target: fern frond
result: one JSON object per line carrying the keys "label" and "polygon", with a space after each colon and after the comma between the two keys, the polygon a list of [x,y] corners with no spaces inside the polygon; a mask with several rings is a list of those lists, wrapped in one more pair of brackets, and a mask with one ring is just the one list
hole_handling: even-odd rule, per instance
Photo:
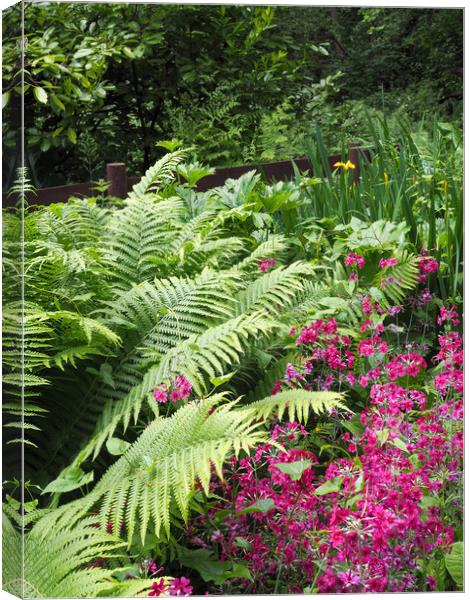
{"label": "fern frond", "polygon": [[384,308],[388,308],[390,302],[398,306],[406,297],[408,292],[416,288],[419,273],[418,264],[418,257],[404,251],[401,255],[397,256],[397,265],[388,267],[376,275],[375,281],[376,287],[382,290],[382,296],[381,303]]}
{"label": "fern frond", "polygon": [[242,238],[232,236],[211,240],[201,240],[196,238],[191,245],[188,244],[180,255],[184,262],[185,269],[195,272],[200,271],[204,266],[213,269],[221,269],[229,267],[244,251],[246,243]]}
{"label": "fern frond", "polygon": [[192,336],[197,336],[230,319],[233,314],[234,296],[241,286],[240,274],[236,272],[217,273],[207,270],[194,279],[176,278],[157,280],[153,284],[146,282],[132,288],[115,301],[107,303],[104,311],[100,311],[99,315],[104,324],[117,331],[126,342],[124,350],[116,361],[110,360],[107,364],[110,374],[110,381],[102,379],[99,374],[90,381],[83,378],[73,391],[69,391],[64,403],[63,394],[58,394],[56,410],[59,416],[66,410],[67,419],[59,418],[49,423],[50,429],[55,431],[45,449],[45,465],[57,462],[60,468],[65,464],[59,459],[66,449],[69,455],[63,458],[68,462],[86,439],[85,457],[108,438],[121,421],[127,426],[132,414],[139,415],[145,396],[152,388],[140,394],[141,386],[145,371],[146,355],[150,349],[153,353],[151,367],[160,364],[162,356]]}
{"label": "fern frond", "polygon": [[347,407],[343,404],[343,397],[341,393],[320,391],[316,392],[300,389],[282,392],[251,403],[238,409],[255,419],[266,419],[271,415],[276,414],[278,420],[282,419],[283,415],[287,412],[289,421],[293,421],[297,420],[306,423],[308,419],[310,411],[317,414],[327,413],[337,409],[348,411]]}
{"label": "fern frond", "polygon": [[188,150],[177,150],[177,151],[166,154],[152,166],[148,168],[141,180],[133,186],[131,193],[129,194],[129,198],[138,197],[153,193],[166,186],[174,179],[178,166],[186,159]]}
{"label": "fern frond", "polygon": [[143,381],[144,389],[153,389],[159,382],[167,380],[178,373],[182,373],[191,382],[197,393],[203,393],[207,388],[206,378],[211,378],[223,375],[230,366],[230,370],[244,358],[249,349],[257,345],[262,345],[263,338],[269,339],[273,331],[278,328],[278,324],[261,311],[238,316],[210,329],[198,336],[193,336],[164,356],[158,366],[148,372]]}
{"label": "fern frond", "polygon": [[115,395],[116,401],[107,401],[98,419],[94,433],[73,461],[72,466],[78,466],[91,456],[95,460],[106,440],[112,436],[121,423],[125,431],[133,418],[136,423],[144,402],[155,387],[161,383],[171,381],[177,374],[182,374],[191,382],[197,393],[203,393],[208,387],[208,379],[222,375],[233,368],[255,344],[260,344],[263,339],[268,339],[277,326],[275,322],[266,318],[262,312],[237,317],[211,328],[201,335],[192,336],[173,348],[162,357],[158,353],[155,366],[151,366],[140,378],[139,383],[130,389],[126,395],[120,397]]}
{"label": "fern frond", "polygon": [[218,273],[207,269],[193,280],[186,277],[155,280],[153,284],[146,282],[132,288],[113,302],[109,302],[104,312],[105,321],[111,325],[135,330],[149,336],[148,340],[141,339],[139,344],[164,352],[192,335],[200,333],[217,323],[233,316],[234,293],[242,286],[240,275],[230,271]]}
{"label": "fern frond", "polygon": [[154,259],[164,260],[175,234],[179,230],[182,216],[185,210],[184,204],[180,199],[174,198],[160,201],[144,196],[138,196],[127,199],[125,208],[116,212],[107,229],[104,260],[116,285],[121,289],[127,289],[134,285],[153,278],[158,274],[158,269]]}
{"label": "fern frond", "polygon": [[245,258],[234,267],[235,268],[243,271],[258,267],[259,261],[266,258],[281,258],[285,256],[290,246],[289,239],[281,235],[272,235],[267,240],[260,243],[250,255]]}
{"label": "fern frond", "polygon": [[95,487],[86,497],[72,502],[56,510],[53,515],[46,515],[39,524],[45,534],[50,518],[54,519],[58,527],[78,520],[93,506],[98,506],[100,523],[103,528],[111,522],[115,530],[124,529],[130,543],[137,528],[143,541],[149,527],[158,537],[163,529],[169,536],[170,524],[170,506],[174,503],[183,519],[187,520],[189,504],[197,479],[208,494],[211,474],[213,470],[221,477],[223,462],[230,453],[238,454],[241,449],[248,451],[250,446],[265,439],[265,434],[241,411],[233,410],[233,403],[219,404],[225,397],[221,393],[202,403],[191,403],[181,408],[170,418],[158,419],[148,426],[136,441],[119,460],[112,465]]}
{"label": "fern frond", "polygon": [[253,309],[262,309],[272,314],[277,314],[282,310],[295,303],[296,296],[304,290],[304,279],[313,273],[312,267],[306,263],[298,261],[286,267],[279,267],[268,272],[259,277],[247,286],[245,290],[239,294],[237,310],[238,315]]}
{"label": "fern frond", "polygon": [[24,537],[24,577],[22,571],[23,560],[22,553],[23,547],[20,534],[13,526],[6,515],[3,515],[2,524],[3,564],[2,577],[4,590],[17,596],[29,598],[48,597],[52,598],[71,597],[95,597],[105,590],[112,590],[117,582],[112,577],[112,571],[98,567],[93,567],[89,564],[95,559],[114,555],[126,545],[121,540],[92,526],[92,519],[84,520],[74,527],[62,530],[52,525],[46,542],[39,536],[35,527]]}

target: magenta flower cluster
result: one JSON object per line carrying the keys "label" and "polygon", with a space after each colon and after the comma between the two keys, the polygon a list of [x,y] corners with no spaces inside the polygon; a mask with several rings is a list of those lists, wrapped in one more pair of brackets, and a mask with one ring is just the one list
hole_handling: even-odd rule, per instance
{"label": "magenta flower cluster", "polygon": [[269,258],[267,259],[263,259],[258,262],[258,268],[261,272],[265,273],[269,271],[269,269],[277,264],[277,260],[275,259]]}
{"label": "magenta flower cluster", "polygon": [[423,255],[419,257],[418,267],[419,265],[420,275],[418,276],[418,280],[420,283],[424,283],[429,275],[434,272],[438,271],[439,267],[439,263],[435,259],[427,255],[423,250]]}
{"label": "magenta flower cluster", "polygon": [[190,383],[184,376],[180,374],[175,379],[172,385],[168,386],[165,384],[159,384],[153,391],[153,396],[158,403],[164,404],[170,401],[174,403],[180,400],[188,398],[191,395],[192,387]]}
{"label": "magenta flower cluster", "polygon": [[163,577],[152,583],[148,596],[154,597],[163,595],[178,596],[188,596],[192,594],[193,589],[188,578],[183,576],[181,577],[172,579],[168,585]]}
{"label": "magenta flower cluster", "polygon": [[380,269],[384,269],[390,266],[396,266],[398,263],[397,259],[393,257],[385,259],[383,258],[379,260],[379,265],[378,265]]}
{"label": "magenta flower cluster", "polygon": [[[413,382],[430,367],[419,353],[399,353],[383,362],[369,390],[369,405],[360,412],[358,423],[334,443],[343,445],[345,457],[333,459],[322,476],[317,454],[299,447],[308,435],[321,436],[321,430],[307,429],[298,423],[276,424],[271,433],[272,442],[257,446],[249,457],[231,460],[223,484],[214,478],[211,491],[224,498],[192,524],[188,533],[194,546],[215,548],[222,560],[239,560],[248,565],[255,581],[239,580],[240,593],[280,591],[282,582],[288,582],[282,591],[297,593],[307,590],[323,593],[370,592],[400,592],[435,589],[435,579],[420,572],[420,566],[449,551],[456,537],[438,499],[449,494],[448,485],[459,485],[462,477],[463,443],[461,424],[463,416],[462,385],[462,339],[456,331],[447,331],[439,336],[439,351],[432,362],[439,365],[441,372],[434,378],[435,388],[425,388],[429,395]],[[335,322],[319,320],[303,328],[297,340],[299,346],[309,348],[321,342],[326,353],[316,354],[318,358],[340,370],[346,370],[351,344],[339,336]],[[290,364],[282,385],[299,385],[307,380]],[[293,478],[282,464],[305,464],[301,477]],[[376,348],[377,340],[366,340],[366,357]],[[265,508],[257,511],[249,511],[257,505]],[[432,403],[436,393],[440,400]],[[310,355],[307,362],[316,361]]]}
{"label": "magenta flower cluster", "polygon": [[362,256],[357,254],[353,252],[352,252],[348,254],[344,260],[345,267],[346,266],[350,266],[357,265],[358,268],[361,269],[365,266],[365,260]]}

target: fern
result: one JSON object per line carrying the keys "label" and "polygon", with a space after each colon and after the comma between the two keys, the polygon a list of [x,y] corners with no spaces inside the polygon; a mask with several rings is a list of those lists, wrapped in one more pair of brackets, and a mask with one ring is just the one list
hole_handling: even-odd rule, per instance
{"label": "fern", "polygon": [[129,197],[123,210],[115,212],[113,219],[110,221],[105,239],[105,264],[109,270],[116,286],[122,289],[127,289],[134,284],[151,279],[158,273],[154,258],[163,259],[166,254],[184,213],[184,204],[178,199],[158,200],[144,196]]}
{"label": "fern", "polygon": [[[106,364],[110,376],[103,380],[101,371],[91,379],[82,377],[73,388],[69,387],[65,394],[58,390],[54,413],[59,417],[50,421],[50,428],[55,431],[45,449],[43,466],[57,463],[62,467],[82,446],[94,448],[95,438],[106,439],[123,419],[124,414],[129,415],[123,422],[128,423],[133,410],[138,415],[145,397],[137,395],[145,372],[144,363],[146,353],[151,349],[156,355],[150,365],[158,364],[164,354],[191,336],[195,336],[231,318],[233,312],[234,296],[241,284],[238,273],[229,272],[218,274],[207,270],[194,279],[184,278],[172,278],[151,283],[145,282],[132,288],[115,301],[107,303],[100,315],[105,325],[117,331],[125,341],[124,350],[116,360],[110,359]],[[65,422],[61,415],[67,413]]]}
{"label": "fern", "polygon": [[377,275],[374,282],[377,287],[382,290],[381,296],[379,295],[378,299],[383,304],[385,309],[389,307],[389,301],[398,306],[406,297],[408,292],[416,287],[419,272],[418,265],[418,258],[417,256],[404,252],[397,257],[397,265],[388,267]]}
{"label": "fern", "polygon": [[241,359],[256,340],[269,335],[276,326],[275,322],[267,320],[263,314],[256,313],[249,316],[243,315],[212,328],[199,336],[192,336],[172,349],[162,358],[158,354],[156,366],[151,366],[142,377],[140,382],[118,401],[107,403],[100,416],[94,433],[72,464],[76,467],[91,456],[95,459],[104,444],[114,433],[121,423],[125,432],[132,418],[136,422],[146,399],[154,388],[162,382],[168,382],[180,372],[189,379],[197,391],[202,392],[208,387],[207,379],[223,375]]}
{"label": "fern", "polygon": [[348,410],[343,403],[341,394],[333,392],[311,392],[303,389],[280,392],[277,394],[252,403],[240,409],[247,414],[256,419],[267,419],[271,414],[276,413],[277,420],[281,420],[287,411],[289,421],[293,421],[297,420],[306,423],[311,410],[316,414],[326,413],[334,409]]}
{"label": "fern", "polygon": [[200,404],[192,403],[180,409],[170,418],[155,420],[121,458],[113,464],[93,490],[84,498],[70,503],[58,509],[50,516],[46,515],[39,524],[45,532],[50,518],[57,520],[58,525],[76,521],[95,505],[99,505],[101,526],[111,521],[118,531],[125,524],[128,541],[132,539],[137,523],[143,540],[151,520],[154,532],[159,536],[162,526],[169,534],[170,522],[170,502],[175,501],[182,516],[187,516],[190,497],[197,478],[207,493],[212,465],[220,476],[222,465],[229,451],[237,453],[242,449],[248,450],[249,445],[261,441],[264,437],[243,413],[231,410],[232,403],[225,404],[210,412],[224,397],[220,395]]}
{"label": "fern", "polygon": [[[93,355],[109,355],[119,343],[119,337],[103,324],[95,320],[67,311],[57,311],[45,312],[33,303],[10,303],[4,307],[2,327],[3,335],[3,362],[5,373],[3,378],[5,395],[4,412],[13,416],[18,420],[7,422],[5,426],[17,429],[39,429],[30,419],[36,417],[43,417],[48,408],[39,404],[39,400],[41,388],[49,384],[48,370],[54,365],[62,369],[67,362],[76,367],[76,361],[85,359]],[[27,435],[25,442],[34,445]],[[8,440],[20,442],[21,439]],[[21,423],[21,416],[26,419]]]}
{"label": "fern", "polygon": [[304,290],[304,278],[313,273],[312,268],[305,263],[298,261],[293,263],[287,267],[278,267],[263,275],[247,286],[246,290],[241,293],[238,298],[238,305],[237,310],[239,314],[254,309],[262,309],[269,313],[277,314],[286,307],[293,304],[298,294]]}
{"label": "fern", "polygon": [[44,517],[37,525],[46,533],[50,520],[54,519],[58,527],[67,526],[82,518],[93,507],[98,507],[100,527],[105,528],[111,522],[114,530],[124,532],[130,544],[138,527],[143,542],[149,527],[159,538],[162,528],[169,537],[172,513],[176,508],[183,519],[187,521],[190,501],[195,489],[195,482],[199,481],[205,493],[209,493],[209,483],[213,471],[222,479],[222,465],[231,453],[237,455],[242,450],[248,452],[251,446],[266,439],[266,435],[259,422],[277,411],[278,419],[287,411],[291,420],[297,416],[305,421],[310,410],[319,415],[333,409],[345,409],[340,394],[300,390],[281,393],[244,407],[237,407],[235,402],[223,402],[225,394],[218,394],[199,403],[193,402],[181,408],[171,418],[158,418],[144,430],[138,439],[117,462],[112,465],[95,487],[86,497],[71,502]]}
{"label": "fern", "polygon": [[177,150],[177,151],[169,153],[164,156],[148,169],[139,182],[133,186],[132,190],[129,196],[131,199],[141,197],[145,195],[154,193],[171,182],[174,177],[178,167],[187,156],[188,150]]}
{"label": "fern", "polygon": [[[23,544],[20,534],[13,526],[6,515],[3,515],[2,524],[3,567],[2,574],[3,590],[17,596],[29,598],[94,597],[105,592],[112,596],[114,591],[119,592],[119,583],[112,577],[113,571],[90,565],[98,557],[102,558],[116,555],[125,545],[120,539],[94,527],[92,518],[77,523],[75,527],[63,529],[51,526],[46,544],[35,527],[25,535]],[[140,583],[141,589],[149,586],[151,582],[143,580]]]}
{"label": "fern", "polygon": [[280,235],[272,235],[267,240],[260,243],[257,246],[249,255],[236,265],[236,268],[244,271],[259,267],[258,266],[259,261],[266,258],[280,258],[285,256],[289,248],[290,244],[288,238]]}

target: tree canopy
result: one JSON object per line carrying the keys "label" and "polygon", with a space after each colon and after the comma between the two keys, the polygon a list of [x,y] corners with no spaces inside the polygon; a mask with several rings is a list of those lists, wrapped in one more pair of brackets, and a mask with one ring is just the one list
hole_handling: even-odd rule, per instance
{"label": "tree canopy", "polygon": [[[463,11],[452,9],[416,9],[177,5],[90,3],[29,3],[25,5],[25,117],[27,162],[36,186],[102,177],[106,161],[124,160],[135,173],[143,172],[162,152],[155,145],[156,140],[178,138],[188,145],[197,145],[207,161],[217,164],[230,164],[290,157],[303,152],[305,140],[318,125],[334,143],[339,130],[359,134],[364,129],[359,110],[365,105],[372,109],[386,108],[418,120],[426,110],[450,118],[461,118]],[[21,68],[18,25],[20,5],[5,11],[3,101],[6,106],[4,134],[6,179],[3,187],[8,187],[18,162],[18,122],[21,88]]]}

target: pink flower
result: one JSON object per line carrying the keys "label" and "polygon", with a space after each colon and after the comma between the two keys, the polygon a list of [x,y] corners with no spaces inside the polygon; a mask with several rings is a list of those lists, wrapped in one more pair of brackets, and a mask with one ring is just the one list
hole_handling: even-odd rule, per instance
{"label": "pink flower", "polygon": [[188,578],[183,576],[180,578],[175,578],[171,581],[170,586],[168,592],[171,596],[187,596],[192,594],[193,589]]}
{"label": "pink flower", "polygon": [[372,307],[371,302],[369,297],[366,297],[362,299],[361,303],[361,307],[365,315],[370,315],[372,311]]}
{"label": "pink flower", "polygon": [[358,379],[358,382],[361,387],[367,387],[369,384],[369,378],[368,376],[360,375]]}
{"label": "pink flower", "polygon": [[380,342],[377,347],[377,351],[382,354],[383,354],[387,353],[388,349],[388,346],[386,342]]}
{"label": "pink flower", "polygon": [[379,267],[380,269],[384,269],[390,266],[396,266],[397,264],[397,259],[392,257],[391,258],[385,259],[380,259],[379,263]]}
{"label": "pink flower", "polygon": [[360,269],[364,267],[365,263],[365,261],[363,257],[353,252],[348,254],[344,260],[344,262],[345,266],[349,266],[356,265]]}
{"label": "pink flower", "polygon": [[429,256],[421,256],[418,260],[418,264],[421,275],[418,278],[420,282],[423,282],[428,274],[435,272],[439,269],[439,264],[436,260]]}
{"label": "pink flower", "polygon": [[362,356],[370,356],[374,354],[374,343],[372,339],[367,339],[365,340],[361,340],[358,345],[358,353]]}
{"label": "pink flower", "polygon": [[426,304],[431,301],[433,297],[432,294],[428,288],[425,288],[421,293],[418,299],[418,305],[422,306]]}
{"label": "pink flower", "polygon": [[349,281],[357,281],[358,279],[358,274],[354,271],[352,272],[351,272],[348,278]]}
{"label": "pink flower", "polygon": [[288,382],[294,379],[296,380],[300,380],[302,379],[302,375],[296,371],[292,364],[288,363],[286,366],[286,371],[284,379]]}
{"label": "pink flower", "polygon": [[434,577],[432,576],[427,576],[426,580],[427,582],[427,584],[430,590],[435,590],[436,588],[436,581]]}
{"label": "pink flower", "polygon": [[175,389],[170,392],[170,400],[174,403],[181,399],[179,390]]}
{"label": "pink flower", "polygon": [[161,384],[153,390],[153,394],[156,401],[163,404],[167,402],[167,387],[165,384]]}
{"label": "pink flower", "polygon": [[453,304],[450,309],[446,309],[445,306],[441,306],[437,320],[438,325],[442,325],[446,321],[451,321],[454,326],[458,326],[460,323],[456,309],[457,308],[455,304]]}
{"label": "pink flower", "polygon": [[188,397],[191,393],[192,387],[189,381],[182,375],[178,375],[175,380],[175,384],[174,382],[175,387],[179,390],[182,398]]}
{"label": "pink flower", "polygon": [[268,272],[270,268],[271,267],[277,264],[277,260],[275,259],[270,258],[268,259],[264,259],[259,261],[258,266],[259,270],[264,273]]}
{"label": "pink flower", "polygon": [[168,587],[168,586],[165,582],[165,578],[162,578],[158,581],[154,581],[150,587],[150,591],[147,596],[160,596],[165,593]]}

